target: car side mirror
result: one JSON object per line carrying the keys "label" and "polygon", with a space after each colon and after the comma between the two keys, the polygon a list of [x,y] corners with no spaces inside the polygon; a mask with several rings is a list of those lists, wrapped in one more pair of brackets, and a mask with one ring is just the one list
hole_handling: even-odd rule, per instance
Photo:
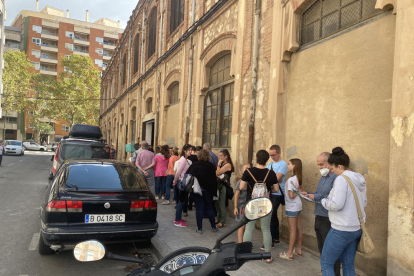
{"label": "car side mirror", "polygon": [[271,201],[267,198],[257,198],[248,202],[245,208],[245,214],[246,218],[250,221],[256,220],[266,216],[271,213],[272,209],[272,205]]}
{"label": "car side mirror", "polygon": [[96,240],[89,240],[77,244],[73,252],[74,252],[74,256],[76,260],[83,262],[87,262],[96,261],[100,260],[104,258],[106,254],[106,252],[105,248],[103,244]]}

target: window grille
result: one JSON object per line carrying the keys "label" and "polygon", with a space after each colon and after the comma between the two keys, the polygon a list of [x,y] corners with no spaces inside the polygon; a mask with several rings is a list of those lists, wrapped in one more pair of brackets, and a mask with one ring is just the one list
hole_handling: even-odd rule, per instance
{"label": "window grille", "polygon": [[155,52],[156,44],[156,40],[157,20],[157,12],[156,8],[153,8],[149,18],[149,27],[148,46],[148,58],[150,58]]}
{"label": "window grille", "polygon": [[138,73],[139,65],[139,35],[138,33],[135,37],[134,44],[134,75],[137,71]]}
{"label": "window grille", "polygon": [[179,83],[177,82],[171,87],[169,96],[170,105],[171,105],[175,104],[179,102]]}
{"label": "window grille", "polygon": [[382,10],[376,10],[375,7],[376,0],[318,0],[303,12],[301,19],[301,45],[305,45],[325,37],[363,21],[383,12]]}
{"label": "window grille", "polygon": [[233,104],[234,84],[230,75],[230,69],[231,55],[227,54],[218,60],[210,69],[210,90],[207,94],[205,100],[203,135],[203,143],[210,143],[214,147],[231,147],[231,138],[232,118]]}
{"label": "window grille", "polygon": [[171,8],[170,27],[170,33],[171,33],[183,22],[184,18],[184,5],[185,1],[183,0],[171,0]]}

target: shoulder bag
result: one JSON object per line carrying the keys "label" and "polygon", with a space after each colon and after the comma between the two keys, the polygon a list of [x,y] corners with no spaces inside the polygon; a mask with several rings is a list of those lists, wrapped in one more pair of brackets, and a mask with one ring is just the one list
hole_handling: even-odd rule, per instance
{"label": "shoulder bag", "polygon": [[343,174],[342,175],[347,181],[352,190],[355,200],[357,207],[358,215],[361,226],[362,234],[360,241],[357,248],[357,251],[363,254],[367,254],[371,253],[374,249],[374,245],[369,235],[364,221],[362,215],[359,202],[355,188],[351,181],[349,177]]}

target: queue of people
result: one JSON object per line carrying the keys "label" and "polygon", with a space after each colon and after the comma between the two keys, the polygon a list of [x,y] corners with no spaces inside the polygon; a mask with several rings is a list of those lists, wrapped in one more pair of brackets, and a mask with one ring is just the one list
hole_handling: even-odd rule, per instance
{"label": "queue of people", "polygon": [[[265,183],[273,208],[272,214],[260,219],[263,243],[260,249],[269,253],[280,241],[278,209],[281,205],[285,205],[285,214],[289,227],[289,246],[287,251],[277,254],[277,258],[290,261],[303,256],[302,248],[303,232],[301,223],[302,197],[314,202],[315,223],[314,227],[320,253],[322,275],[340,275],[341,262],[344,275],[355,275],[354,261],[358,244],[362,234],[356,205],[358,201],[365,221],[364,209],[367,204],[365,177],[349,169],[350,158],[341,147],[334,148],[331,153],[325,152],[318,155],[316,160],[321,176],[315,192],[307,190],[302,175],[303,164],[300,159],[294,158],[286,162],[282,159],[281,148],[277,145],[272,145],[268,151],[260,149],[256,154],[255,167],[245,164],[240,167],[241,179],[237,181],[234,198],[234,214],[236,220],[240,220],[247,202],[252,198],[253,187],[258,183]],[[171,189],[174,189],[173,201],[176,205],[174,223],[175,227],[188,227],[187,222],[182,218],[188,216],[188,211],[192,211],[193,201],[195,205],[197,227],[194,231],[203,234],[203,218],[207,218],[212,232],[218,231],[219,228],[226,227],[228,199],[226,186],[235,171],[235,167],[227,149],[220,150],[219,156],[214,154],[210,144],[206,143],[200,148],[188,144],[183,146],[180,156],[178,149],[161,146],[155,149],[155,154],[148,150],[149,146],[144,140],[140,146],[136,144],[136,151],[130,160],[147,180],[156,199],[161,199],[164,205],[171,204]],[[179,189],[186,174],[194,176],[198,181],[202,193],[189,193],[184,189]],[[251,241],[255,222],[250,222],[238,230],[238,242]],[[357,191],[358,200],[356,202],[350,185]],[[265,262],[271,263],[273,258]]]}

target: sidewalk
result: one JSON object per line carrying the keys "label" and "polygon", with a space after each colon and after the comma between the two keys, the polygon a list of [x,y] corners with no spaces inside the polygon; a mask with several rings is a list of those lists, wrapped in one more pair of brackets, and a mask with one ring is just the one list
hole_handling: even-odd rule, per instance
{"label": "sidewalk", "polygon": [[[196,227],[195,208],[188,212],[188,217],[182,218],[187,220],[188,228],[183,228],[175,227],[173,222],[175,217],[175,202],[168,205],[162,205],[160,199],[158,202],[158,215],[157,219],[159,226],[157,235],[152,239],[153,249],[159,259],[176,250],[184,247],[193,246],[200,246],[210,248],[214,247],[216,239],[223,233],[231,228],[236,222],[228,216],[226,228],[220,228],[218,232],[214,233],[210,231],[210,225],[207,218],[203,220],[203,234],[197,234],[195,231]],[[296,256],[293,261],[280,260],[276,257],[277,253],[287,251],[289,244],[282,242],[271,250],[272,256],[274,260],[271,264],[267,264],[263,261],[250,261],[243,265],[238,271],[228,272],[228,274],[236,276],[255,275],[265,276],[266,275],[273,275],[277,276],[288,275],[290,276],[295,275],[321,275],[319,258],[311,254],[304,251],[304,256],[301,258]],[[261,231],[255,228],[253,236],[253,252],[260,252],[259,248],[263,243]],[[222,242],[237,241],[237,230]]]}

